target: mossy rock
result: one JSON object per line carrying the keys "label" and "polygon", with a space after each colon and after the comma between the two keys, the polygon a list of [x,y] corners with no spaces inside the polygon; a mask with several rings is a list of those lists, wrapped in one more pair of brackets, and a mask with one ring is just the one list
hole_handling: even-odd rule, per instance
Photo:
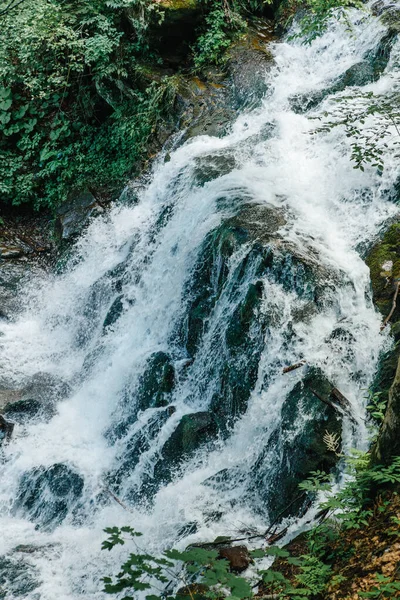
{"label": "mossy rock", "polygon": [[162,452],[165,459],[174,461],[180,460],[192,455],[200,446],[214,438],[218,431],[216,422],[212,414],[206,411],[184,415],[174,432],[164,446]]}
{"label": "mossy rock", "polygon": [[[337,437],[339,450],[341,445],[342,423],[341,415],[332,407],[321,401],[313,392],[328,400],[333,387],[320,370],[312,368],[308,371],[303,378],[288,395],[283,405],[279,425],[270,438],[267,446],[254,466],[254,493],[260,495],[260,490],[266,490],[266,499],[270,520],[276,519],[279,515],[287,517],[298,513],[306,504],[306,500],[297,486],[308,477],[312,471],[320,470],[330,473],[337,463],[339,457],[326,446],[324,439],[326,431]],[[280,515],[286,508],[286,513]]]}
{"label": "mossy rock", "polygon": [[[370,269],[371,281],[372,286],[374,303],[382,314],[386,316],[390,311],[392,304],[395,283],[400,279],[400,223],[394,223],[388,230],[383,237],[381,241],[376,244],[369,253],[366,259],[366,263]],[[392,318],[393,323],[400,319],[400,312],[397,308]]]}

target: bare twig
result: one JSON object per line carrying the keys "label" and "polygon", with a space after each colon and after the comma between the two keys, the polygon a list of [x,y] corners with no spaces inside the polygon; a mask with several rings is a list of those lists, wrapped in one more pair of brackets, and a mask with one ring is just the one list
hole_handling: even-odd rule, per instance
{"label": "bare twig", "polygon": [[103,487],[103,488],[119,505],[125,510],[131,513],[133,512],[108,488],[104,486]]}
{"label": "bare twig", "polygon": [[2,16],[6,14],[8,12],[12,10],[24,2],[26,0],[19,0],[19,1],[15,3],[15,0],[11,0],[11,1],[4,9],[0,11],[0,16]]}
{"label": "bare twig", "polygon": [[384,321],[380,329],[381,331],[385,328],[392,316],[396,308],[397,301],[397,297],[399,292],[400,286],[400,281],[398,281],[396,285],[395,291],[394,293],[391,311]]}
{"label": "bare twig", "polygon": [[283,368],[282,373],[284,374],[288,373],[305,365],[307,361],[303,360],[299,362],[287,367]]}

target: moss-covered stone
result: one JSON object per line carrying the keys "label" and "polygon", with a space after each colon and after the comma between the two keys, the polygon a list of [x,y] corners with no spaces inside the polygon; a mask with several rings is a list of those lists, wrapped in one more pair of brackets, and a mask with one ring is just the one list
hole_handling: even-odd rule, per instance
{"label": "moss-covered stone", "polygon": [[[377,307],[383,316],[387,316],[391,309],[395,285],[400,278],[400,223],[394,223],[388,230],[383,237],[381,241],[376,244],[369,253],[366,259],[366,263],[370,269],[372,289],[374,302]],[[394,323],[400,319],[400,309],[397,307],[391,321]]]}
{"label": "moss-covered stone", "polygon": [[378,463],[389,464],[393,458],[400,455],[400,362],[398,362],[394,380],[389,392],[388,402],[383,423],[376,443],[373,449],[373,460]]}

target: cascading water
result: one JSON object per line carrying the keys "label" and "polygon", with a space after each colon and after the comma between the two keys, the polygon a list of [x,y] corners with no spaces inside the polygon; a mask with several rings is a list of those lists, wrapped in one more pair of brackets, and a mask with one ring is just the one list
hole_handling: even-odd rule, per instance
{"label": "cascading water", "polygon": [[[373,60],[387,31],[378,18],[352,11],[353,33],[343,23],[333,22],[325,34],[308,46],[292,41],[274,44],[275,65],[267,75],[268,91],[259,109],[240,115],[228,135],[221,138],[203,136],[192,139],[156,165],[151,182],[135,201],[117,203],[110,212],[95,219],[77,244],[63,273],[34,281],[25,290],[26,304],[15,321],[1,323],[1,386],[42,390],[36,413],[17,422],[11,442],[2,446],[0,505],[1,597],[8,599],[20,595],[33,599],[102,598],[100,577],[113,571],[121,557],[100,552],[104,526],[129,524],[144,534],[141,544],[152,551],[235,533],[244,526],[262,531],[292,497],[314,444],[327,428],[342,431],[344,446],[365,444],[363,413],[365,389],[370,383],[386,336],[379,335],[380,320],[372,305],[368,270],[359,255],[397,211],[391,192],[399,174],[388,148],[383,177],[370,167],[363,174],[350,163],[350,143],[341,127],[311,136],[315,117],[328,111],[333,97],[356,94],[358,87],[347,87],[353,66]],[[362,89],[386,94],[397,87],[400,43],[393,39],[388,57]],[[312,385],[337,386],[351,402],[352,418],[345,416],[342,422],[305,389],[307,376]],[[283,367],[306,359],[308,366],[283,376]],[[114,500],[114,494],[129,508],[129,512]]]}

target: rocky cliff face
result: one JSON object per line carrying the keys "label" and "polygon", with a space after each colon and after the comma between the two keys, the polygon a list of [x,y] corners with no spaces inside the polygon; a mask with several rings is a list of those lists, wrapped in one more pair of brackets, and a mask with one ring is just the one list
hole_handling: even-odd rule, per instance
{"label": "rocky cliff face", "polygon": [[383,325],[390,327],[393,338],[393,346],[382,359],[373,387],[373,393],[381,393],[381,398],[387,402],[387,407],[384,420],[376,443],[373,449],[373,455],[374,461],[385,464],[389,463],[394,456],[400,455],[400,344],[400,300],[399,296],[400,280],[400,223],[393,223],[381,240],[371,250],[366,260],[371,272],[371,278],[374,301],[376,306],[384,318]]}

